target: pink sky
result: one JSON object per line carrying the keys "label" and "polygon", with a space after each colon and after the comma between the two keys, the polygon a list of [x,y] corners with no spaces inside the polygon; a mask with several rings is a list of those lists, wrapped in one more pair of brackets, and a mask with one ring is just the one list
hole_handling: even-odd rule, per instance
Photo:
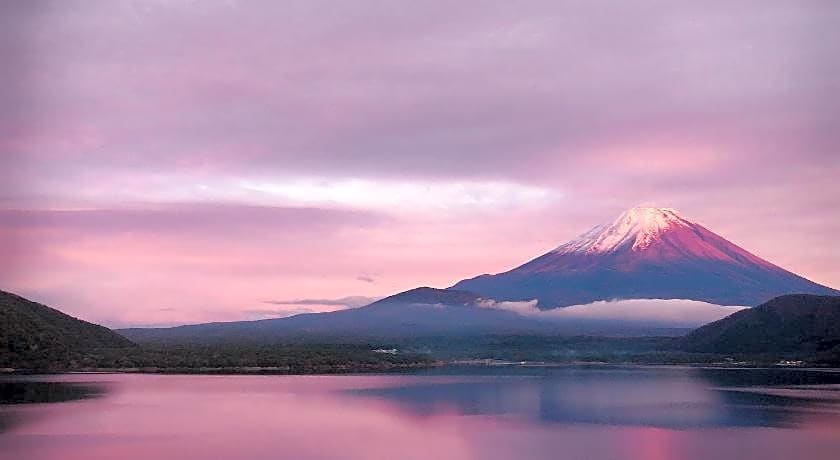
{"label": "pink sky", "polygon": [[400,2],[162,1],[6,2],[0,6],[0,255],[0,287],[42,301],[89,320],[115,326],[249,319],[340,308],[421,285],[444,287],[466,277],[509,269],[638,204],[668,206],[766,259],[820,283],[840,288],[840,111],[836,105],[840,6],[831,1],[726,1],[691,4],[654,1],[614,2]]}

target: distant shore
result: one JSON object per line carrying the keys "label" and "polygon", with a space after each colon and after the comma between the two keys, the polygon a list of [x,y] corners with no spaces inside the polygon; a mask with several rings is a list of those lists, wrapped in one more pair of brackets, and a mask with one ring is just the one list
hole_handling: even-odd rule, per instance
{"label": "distant shore", "polygon": [[84,374],[94,373],[109,374],[154,374],[209,375],[337,375],[360,374],[398,374],[440,368],[455,368],[507,367],[530,368],[577,367],[616,367],[663,368],[732,369],[797,370],[827,372],[840,372],[840,367],[822,367],[806,365],[776,365],[765,363],[729,363],[725,362],[669,363],[612,362],[590,361],[548,362],[510,361],[487,359],[466,359],[445,362],[441,361],[425,363],[382,365],[290,366],[199,367],[195,368],[180,367],[89,368],[71,369],[26,369],[0,368],[0,375]]}

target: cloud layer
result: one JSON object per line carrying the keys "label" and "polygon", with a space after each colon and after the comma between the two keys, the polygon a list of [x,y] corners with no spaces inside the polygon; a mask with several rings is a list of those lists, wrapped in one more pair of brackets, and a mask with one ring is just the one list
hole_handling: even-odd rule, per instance
{"label": "cloud layer", "polygon": [[549,310],[541,310],[537,308],[537,301],[517,302],[507,302],[485,301],[480,305],[483,307],[512,311],[530,317],[548,320],[587,320],[624,321],[675,327],[696,327],[720,319],[748,307],[736,306],[723,306],[700,301],[681,299],[628,299],[624,300],[598,301],[589,304],[577,305]]}
{"label": "cloud layer", "polygon": [[201,1],[70,0],[1,3],[0,8],[0,256],[0,286],[53,304],[87,319],[114,324],[241,319],[244,310],[264,309],[263,299],[377,296],[421,285],[447,286],[462,278],[509,269],[636,205],[670,206],[764,258],[821,283],[840,287],[840,218],[840,155],[840,109],[836,105],[840,3],[745,0],[690,4],[654,0],[608,1],[457,2]]}

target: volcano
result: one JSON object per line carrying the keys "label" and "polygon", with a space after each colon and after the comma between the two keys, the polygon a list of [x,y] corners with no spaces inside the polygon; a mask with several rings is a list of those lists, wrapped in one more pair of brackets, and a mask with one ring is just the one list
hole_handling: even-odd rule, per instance
{"label": "volcano", "polygon": [[[668,208],[632,208],[611,223],[599,226],[539,257],[507,272],[464,280],[447,289],[423,287],[402,292],[362,307],[325,313],[304,314],[283,318],[227,323],[213,323],[157,329],[126,329],[119,332],[136,342],[260,340],[319,340],[344,338],[476,336],[486,334],[663,335],[680,334],[679,329],[696,326],[732,313],[718,306],[755,306],[783,294],[839,295],[838,291],[819,285],[763,260]],[[628,299],[678,299],[718,304],[697,306],[679,311],[692,317],[675,319],[654,308],[627,317],[626,308],[641,308],[645,302],[609,304],[606,312],[603,306],[581,305],[598,301]],[[545,314],[533,311],[533,299],[542,310],[579,305]],[[678,301],[665,304],[654,302],[656,307],[677,308]],[[524,306],[509,301],[527,301]],[[698,316],[698,308],[704,309],[702,316]]]}
{"label": "volcano", "polygon": [[637,299],[691,299],[722,305],[755,306],[783,294],[839,295],[838,291],[813,282],[781,268],[747,251],[669,208],[637,207],[625,212],[611,223],[600,225],[547,253],[509,271],[493,275],[487,274],[458,282],[451,288],[469,291],[498,300],[538,300],[538,307],[543,310],[606,300]]}

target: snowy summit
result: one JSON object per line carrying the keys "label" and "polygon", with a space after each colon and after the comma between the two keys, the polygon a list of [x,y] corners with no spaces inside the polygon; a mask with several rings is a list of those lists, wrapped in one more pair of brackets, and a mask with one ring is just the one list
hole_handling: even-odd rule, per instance
{"label": "snowy summit", "polygon": [[562,254],[579,253],[609,253],[629,245],[632,250],[645,250],[664,232],[670,228],[678,226],[690,228],[693,224],[680,215],[676,210],[669,208],[647,207],[635,207],[626,211],[610,224],[597,226],[577,238],[558,247],[555,252]]}

